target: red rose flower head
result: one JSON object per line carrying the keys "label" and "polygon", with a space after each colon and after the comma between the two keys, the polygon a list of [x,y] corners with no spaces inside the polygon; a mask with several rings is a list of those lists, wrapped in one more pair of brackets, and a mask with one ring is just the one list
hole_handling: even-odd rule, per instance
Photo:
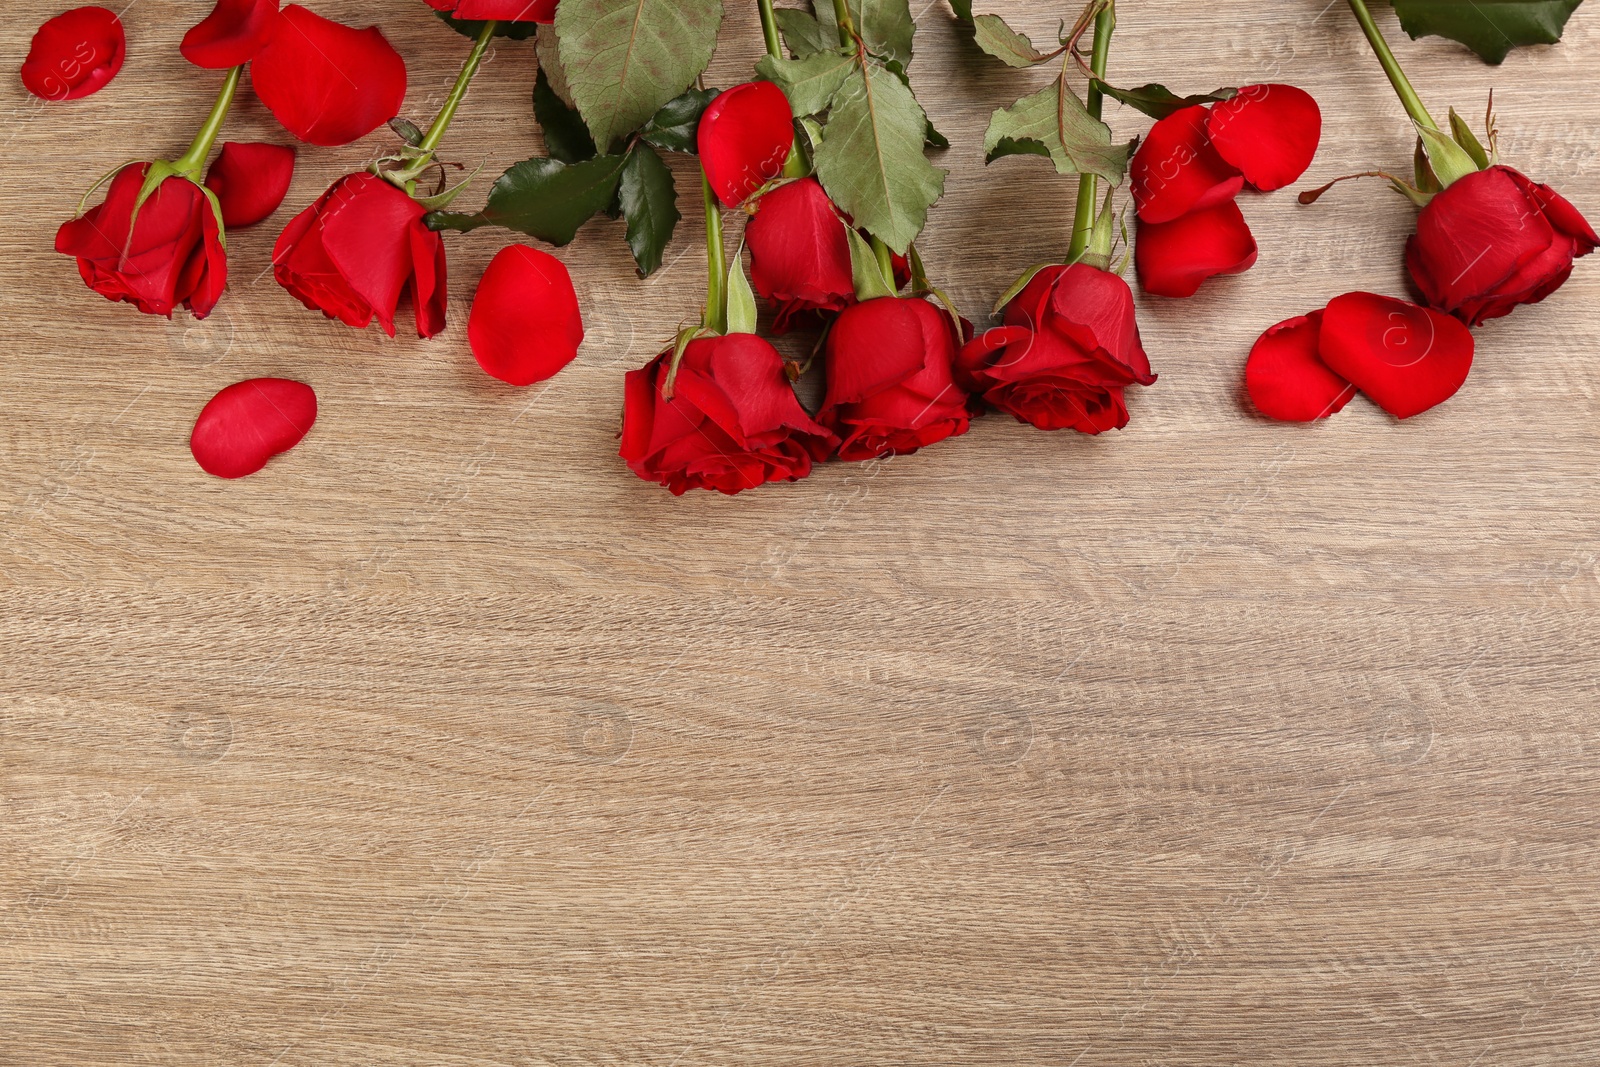
{"label": "red rose flower head", "polygon": [[988,331],[967,344],[960,353],[957,377],[995,407],[1043,430],[1073,429],[1090,435],[1124,427],[1130,421],[1123,390],[1130,385],[1150,385],[1156,381],[1139,335],[1132,292],[1120,276],[1084,263],[1052,267],[1040,271],[1006,308],[1003,328]]}
{"label": "red rose flower head", "polygon": [[1237,204],[1230,200],[1212,207],[1192,212],[1171,222],[1155,224],[1138,221],[1135,255],[1137,273],[1144,290],[1155,295],[1179,298],[1191,297],[1205,280],[1218,275],[1237,274],[1249,270],[1258,258],[1258,246]]}
{"label": "red rose flower head", "polygon": [[269,44],[280,26],[279,0],[219,0],[211,14],[187,32],[180,46],[181,54],[192,63],[201,68],[226,70],[251,61]]}
{"label": "red rose flower head", "polygon": [[1278,421],[1311,422],[1327,418],[1343,409],[1355,394],[1355,387],[1328,368],[1320,357],[1320,337],[1324,312],[1317,311],[1279,324],[1265,332],[1251,351],[1246,369],[1246,388],[1253,404],[1261,414]]}
{"label": "red rose flower head", "polygon": [[698,149],[707,180],[722,202],[730,208],[741,205],[762,186],[780,174],[794,144],[795,136],[791,106],[781,88],[769,82],[753,82],[736,86],[720,94],[706,109],[698,127]]}
{"label": "red rose flower head", "polygon": [[818,420],[842,439],[838,457],[844,460],[867,460],[886,455],[904,455],[968,430],[970,422],[969,394],[954,381],[954,364],[962,340],[949,313],[920,298],[882,297],[851,306],[840,315],[829,333],[826,350],[827,392]]}
{"label": "red rose flower head", "polygon": [[578,300],[568,270],[560,260],[541,250],[520,244],[508,246],[497,253],[482,278],[470,314],[468,333],[472,352],[485,373],[515,386],[526,386],[552,377],[575,358],[585,335]]}
{"label": "red rose flower head", "polygon": [[230,228],[251,226],[264,220],[279,208],[286,196],[293,177],[296,155],[295,148],[263,143],[226,142],[208,172],[205,184],[217,197],[225,226]]}
{"label": "red rose flower head", "polygon": [[139,208],[135,222],[135,206],[150,164],[142,164],[122,169],[111,182],[105,202],[63,225],[57,233],[56,251],[76,258],[80,273],[90,288],[111,300],[133,303],[144,313],[170,317],[177,306],[188,306],[199,319],[209,315],[227,284],[227,261],[217,216],[199,186],[181,177],[168,177]]}
{"label": "red rose flower head", "polygon": [[295,4],[282,9],[281,24],[251,65],[252,86],[263,103],[291,133],[303,141],[320,146],[340,146],[360,138],[396,116],[405,97],[407,77],[405,63],[376,27],[358,30],[327,19]]}
{"label": "red rose flower head", "polygon": [[123,25],[115,13],[102,7],[88,6],[69,10],[45,22],[34,35],[29,52],[21,69],[21,80],[29,92],[42,99],[52,101],[74,100],[93,94],[110,82],[122,68],[127,50]]}
{"label": "red rose flower head", "polygon": [[1322,122],[1321,111],[1313,96],[1296,87],[1279,83],[1244,87],[1231,99],[1212,106],[1206,128],[1212,145],[1223,160],[1240,171],[1248,183],[1263,192],[1284,188],[1299,179],[1311,165],[1319,147]]}
{"label": "red rose flower head", "polygon": [[274,249],[275,280],[308,307],[362,329],[376,317],[389,337],[395,335],[395,314],[403,291],[410,289],[418,335],[427,339],[444,328],[447,299],[445,250],[440,236],[423,225],[426,209],[398,188],[365,171],[343,178],[285,228]]}
{"label": "red rose flower head", "polygon": [[522,21],[549,24],[553,22],[557,7],[557,0],[426,0],[430,7],[463,20],[476,21],[490,20],[514,22]]}
{"label": "red rose flower head", "polygon": [[794,481],[808,476],[814,463],[826,459],[838,444],[836,436],[805,414],[788,381],[780,354],[767,342],[752,334],[736,333],[695,339],[685,348],[670,400],[662,394],[673,354],[669,351],[626,377],[626,397],[620,454],[639,477],[665,486],[676,496],[693,489],[708,489],[731,495],[774,481]]}
{"label": "red rose flower head", "polygon": [[1407,263],[1414,282],[1430,305],[1455,315],[1471,327],[1511,313],[1518,306],[1540,302],[1567,282],[1576,259],[1590,254],[1600,243],[1592,226],[1567,200],[1549,186],[1535,183],[1511,167],[1497,166],[1462,177],[1433,197],[1420,214],[1416,233],[1407,244]]}
{"label": "red rose flower head", "polygon": [[751,252],[751,279],[757,292],[777,306],[776,333],[786,333],[796,316],[810,311],[838,312],[855,301],[847,227],[819,182],[810,177],[782,185],[761,196],[744,235]]}
{"label": "red rose flower head", "polygon": [[1358,291],[1333,300],[1323,314],[1319,340],[1319,356],[1332,371],[1353,384],[1386,411],[1402,420],[1424,412],[1452,397],[1467,380],[1474,354],[1474,340],[1469,329],[1450,315],[1403,301]]}
{"label": "red rose flower head", "polygon": [[1169,222],[1191,212],[1229,202],[1241,191],[1245,180],[1239,170],[1225,160],[1212,144],[1208,133],[1209,109],[1199,105],[1180,110],[1156,123],[1132,160],[1129,173],[1139,220],[1154,223]]}
{"label": "red rose flower head", "polygon": [[317,402],[313,388],[300,382],[272,377],[239,382],[220,391],[202,410],[192,432],[190,446],[194,458],[206,472],[222,478],[240,478],[261,470],[272,457],[295,447],[311,429],[317,415]]}

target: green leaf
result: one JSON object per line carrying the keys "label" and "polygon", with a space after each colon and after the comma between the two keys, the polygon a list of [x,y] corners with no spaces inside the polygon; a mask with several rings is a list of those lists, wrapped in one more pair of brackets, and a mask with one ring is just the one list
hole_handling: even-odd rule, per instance
{"label": "green leaf", "polygon": [[1150,83],[1126,90],[1117,88],[1099,79],[1093,80],[1103,94],[1159,120],[1192,106],[1227,101],[1238,95],[1237,88],[1224,88],[1208,93],[1179,97],[1162,84]]}
{"label": "green leaf", "polygon": [[909,89],[890,71],[871,63],[853,73],[835,98],[832,113],[815,156],[816,174],[836,204],[860,225],[902,255],[925,226],[928,209],[942,196],[946,172],[931,165],[922,153],[928,119]]}
{"label": "green leaf", "polygon": [[854,228],[847,228],[855,293],[858,301],[897,296],[892,279],[886,279],[877,257],[869,243]]}
{"label": "green leaf", "polygon": [[[515,40],[526,40],[533,37],[538,28],[538,23],[524,22],[499,21],[493,36]],[[464,36],[475,41],[483,29],[484,21],[460,20],[444,12],[436,11],[436,17]]]}
{"label": "green leaf", "polygon": [[1392,0],[1403,29],[1413,38],[1428,35],[1442,36],[1466,45],[1490,64],[1500,64],[1513,47],[1535,44],[1553,44],[1561,40],[1565,24],[1583,0],[1422,0]]}
{"label": "green leaf", "polygon": [[880,57],[897,60],[905,66],[912,62],[915,25],[909,6],[909,0],[848,0],[857,31],[869,52]]}
{"label": "green leaf", "polygon": [[775,13],[785,44],[796,58],[804,58],[822,51],[837,50],[840,46],[836,25],[826,26],[814,16],[802,10],[779,8]]}
{"label": "green leaf", "polygon": [[1011,67],[1028,68],[1049,58],[1040,52],[1027,37],[1009,27],[1001,17],[993,14],[982,14],[974,19],[974,40],[980,49]]}
{"label": "green leaf", "polygon": [[[930,117],[924,135],[926,145],[941,149],[948,149],[951,145],[948,139],[934,127]],[[890,60],[884,64],[885,68],[896,75],[908,89],[912,89],[909,75],[904,66],[897,61]]]}
{"label": "green leaf", "polygon": [[541,66],[537,73],[533,99],[535,116],[543,132],[549,156],[566,163],[577,163],[595,157],[597,149],[580,115],[561,100],[552,87],[545,68]]}
{"label": "green leaf", "polygon": [[860,67],[855,56],[836,51],[818,53],[804,59],[792,60],[763,57],[756,65],[757,72],[783,90],[796,117],[814,115],[826,110],[849,78]]}
{"label": "green leaf", "polygon": [[758,314],[756,300],[745,272],[742,256],[744,245],[742,240],[734,254],[728,276],[725,319],[728,333],[754,334],[757,330]]}
{"label": "green leaf", "polygon": [[697,151],[697,137],[700,120],[705,110],[718,94],[717,90],[705,90],[692,88],[662,107],[641,130],[641,137],[653,145],[671,151],[692,153]]}
{"label": "green leaf", "polygon": [[617,195],[627,155],[608,155],[571,165],[549,158],[533,158],[514,165],[493,184],[485,208],[476,214],[438,213],[427,216],[430,228],[470,231],[486,225],[502,226],[559,246],[570,243],[583,223],[608,207]]}
{"label": "green leaf", "polygon": [[542,28],[535,41],[535,50],[539,70],[546,74],[549,86],[558,98],[569,108],[576,109],[559,55],[559,41],[554,25],[546,24]]}
{"label": "green leaf", "polygon": [[975,21],[973,13],[971,0],[950,0],[950,6],[957,19],[970,25]]}
{"label": "green leaf", "polygon": [[630,151],[620,179],[620,200],[627,223],[626,236],[641,277],[647,277],[661,265],[663,254],[681,217],[676,205],[676,191],[672,173],[652,148],[639,143]]}
{"label": "green leaf", "polygon": [[1457,144],[1469,155],[1479,170],[1488,169],[1492,164],[1489,152],[1457,111],[1452,107],[1449,114],[1452,135]]}
{"label": "green leaf", "polygon": [[1032,154],[1049,156],[1060,174],[1093,174],[1118,184],[1124,178],[1133,144],[1112,144],[1110,127],[1089,115],[1081,100],[1067,88],[1064,79],[1058,78],[1051,86],[1017,102],[1012,108],[995,111],[986,133],[985,146],[988,162],[1010,154]]}
{"label": "green leaf", "polygon": [[661,107],[684,92],[705,69],[713,53],[722,14],[722,0],[563,0],[555,14],[560,58],[575,105],[585,119],[597,145],[604,150],[648,121]]}

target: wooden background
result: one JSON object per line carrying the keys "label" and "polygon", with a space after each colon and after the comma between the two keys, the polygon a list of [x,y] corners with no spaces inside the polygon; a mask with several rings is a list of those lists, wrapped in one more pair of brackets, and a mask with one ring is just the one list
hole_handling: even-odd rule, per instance
{"label": "wooden background", "polygon": [[[1130,430],[1096,440],[986,418],[965,437],[884,465],[827,467],[801,485],[679,500],[634,478],[615,456],[622,376],[697,311],[703,267],[691,224],[652,281],[634,279],[617,223],[593,225],[567,251],[591,330],[580,360],[547,386],[517,392],[480,374],[463,339],[472,288],[503,234],[450,235],[453,326],[430,343],[352,331],[304,310],[270,281],[270,250],[281,224],[383,141],[304,152],[288,205],[268,224],[232,235],[232,290],[209,322],[152,320],[87,292],[51,239],[93,177],[132,155],[180,153],[211,103],[218,76],[186,67],[175,45],[209,3],[136,0],[125,72],[91,100],[41,108],[0,78],[7,163],[0,193],[0,295],[7,332],[0,408],[0,1062],[9,1065],[1199,1065],[1591,1065],[1600,1061],[1600,697],[1597,693],[1600,262],[1587,261],[1557,298],[1482,330],[1471,382],[1445,407],[1402,426],[1363,401],[1314,429],[1259,422],[1240,403],[1241,364],[1262,328],[1354,287],[1401,293],[1400,250],[1413,210],[1375,183],[1301,209],[1290,192],[1242,201],[1263,248],[1259,267],[1185,302],[1143,300],[1142,325],[1161,383],[1136,397]],[[1404,117],[1343,5],[1322,0],[1129,0],[1113,52],[1113,78],[1201,89],[1279,78],[1314,91],[1326,110],[1325,146],[1305,184],[1410,159]],[[982,166],[986,116],[1043,81],[976,56],[937,2],[919,12],[917,87],[953,148],[951,182],[923,244],[932,274],[976,313],[1028,265],[1064,250],[1073,188],[1034,159]],[[1600,217],[1600,13],[1583,9],[1560,47],[1528,50],[1491,69],[1448,42],[1396,43],[1429,102],[1478,115],[1495,88],[1508,158]],[[220,386],[264,374],[313,383],[323,414],[301,447],[242,483],[204,477],[185,448],[195,413]],[[504,44],[479,78],[447,153],[492,172],[534,151],[532,45]],[[374,12],[411,67],[410,116],[426,120],[467,48],[415,3],[318,0],[322,13],[365,24]],[[734,4],[711,81],[742,81],[761,47],[753,3]],[[16,0],[0,37],[6,71],[61,0]],[[999,0],[990,7],[1045,38],[1071,9]],[[227,136],[287,139],[252,100]],[[1114,106],[1121,134],[1148,124]]]}

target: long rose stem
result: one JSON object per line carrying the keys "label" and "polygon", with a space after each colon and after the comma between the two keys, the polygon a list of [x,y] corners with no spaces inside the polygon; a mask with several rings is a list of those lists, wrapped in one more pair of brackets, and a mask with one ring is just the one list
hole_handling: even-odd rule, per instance
{"label": "long rose stem", "polygon": [[[1099,205],[1098,184],[1094,174],[1081,174],[1068,261],[1075,260],[1088,250]],[[1098,13],[1095,23],[1091,68],[1095,79],[1104,79],[1107,69],[1109,50],[1115,26],[1115,9],[1113,1]],[[1094,119],[1101,119],[1103,112],[1103,94],[1095,81],[1091,80],[1086,93],[1087,110]]]}
{"label": "long rose stem", "polygon": [[725,333],[727,328],[726,317],[727,264],[724,243],[721,207],[702,168],[701,174],[707,248],[708,270],[707,300],[702,321],[704,327],[719,334]]}
{"label": "long rose stem", "polygon": [[225,122],[240,83],[243,67],[239,66],[230,70],[208,117],[186,153],[171,165],[177,173],[192,176],[199,174]]}
{"label": "long rose stem", "polygon": [[1348,0],[1349,5],[1408,114],[1418,125],[1435,130],[1440,129],[1411,84],[1382,34],[1363,0]]}
{"label": "long rose stem", "polygon": [[476,74],[497,27],[497,21],[490,20],[485,22],[464,65],[449,95],[421,143],[417,146],[419,151],[431,156],[441,143],[466,95],[471,82]]}
{"label": "long rose stem", "polygon": [[772,0],[758,0],[761,21],[766,49],[769,55],[776,59],[782,59],[782,46]]}

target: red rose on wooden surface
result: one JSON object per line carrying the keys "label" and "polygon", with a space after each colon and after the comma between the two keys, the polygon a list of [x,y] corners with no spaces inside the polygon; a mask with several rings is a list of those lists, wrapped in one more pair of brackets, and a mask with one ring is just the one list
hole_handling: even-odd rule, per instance
{"label": "red rose on wooden surface", "polygon": [[922,298],[885,297],[857,304],[842,312],[829,333],[826,352],[827,392],[818,420],[840,437],[839,459],[866,460],[886,455],[903,455],[967,431],[971,420],[968,393],[954,381],[954,363],[962,340],[950,315]]}
{"label": "red rose on wooden surface", "polygon": [[838,312],[855,302],[847,227],[818,181],[810,177],[780,186],[762,196],[744,235],[751,252],[751,280],[757,292],[777,306],[776,333],[787,332],[796,316],[809,311]]}
{"label": "red rose on wooden surface", "polygon": [[1471,326],[1511,313],[1517,306],[1540,302],[1567,282],[1575,259],[1592,253],[1600,242],[1593,228],[1571,204],[1549,186],[1537,184],[1510,167],[1498,166],[1464,176],[1436,195],[1421,212],[1416,233],[1407,244],[1407,261],[1411,276],[1429,304],[1454,315]]}
{"label": "red rose on wooden surface", "polygon": [[310,430],[317,416],[317,400],[310,386],[287,379],[263,378],[240,382],[221,390],[202,410],[192,431],[190,445],[195,460],[207,472],[221,478],[239,478],[258,472],[274,456],[293,448]]}
{"label": "red rose on wooden surface", "polygon": [[45,22],[35,34],[21,70],[21,80],[29,92],[42,99],[56,101],[79,99],[98,91],[111,81],[123,66],[126,52],[125,36],[122,24],[115,13],[102,7],[89,6],[69,10]]}
{"label": "red rose on wooden surface", "polygon": [[792,112],[786,95],[772,82],[751,82],[725,90],[706,109],[698,127],[697,139],[701,164],[712,189],[727,207],[737,207],[768,182],[779,176],[793,147],[795,137]]}
{"label": "red rose on wooden surface", "polygon": [[219,0],[215,8],[207,17],[188,31],[182,41],[180,51],[190,62],[202,68],[226,70],[253,60],[271,41],[279,26],[279,0]]}
{"label": "red rose on wooden surface", "polygon": [[585,335],[578,300],[567,267],[552,255],[525,245],[511,245],[497,253],[482,277],[473,304],[467,329],[473,355],[487,374],[513,385],[524,386],[553,377],[575,358]]}
{"label": "red rose on wooden surface", "polygon": [[1128,385],[1152,385],[1156,380],[1140,339],[1131,290],[1121,276],[1081,263],[1068,267],[1054,266],[1039,272],[1005,310],[1004,326],[988,331],[967,344],[960,353],[957,375],[993,406],[1043,430],[1074,429],[1087,435],[1125,427],[1130,419],[1123,392]]}
{"label": "red rose on wooden surface", "polygon": [[394,337],[396,311],[403,291],[411,290],[418,336],[431,337],[444,328],[447,298],[445,250],[440,235],[427,229],[422,221],[427,209],[382,178],[363,172],[343,178],[285,228],[273,252],[275,280],[308,307],[362,329],[376,317],[387,334]]}
{"label": "red rose on wooden surface", "polygon": [[808,416],[791,389],[780,354],[767,342],[749,333],[696,339],[686,347],[669,400],[662,394],[673,354],[668,351],[643,368],[628,373],[620,455],[640,478],[661,484],[678,496],[691,489],[708,489],[731,495],[774,481],[794,481],[808,476],[814,463],[827,459],[838,443],[833,434]]}
{"label": "red rose on wooden surface", "polygon": [[282,9],[280,26],[251,64],[251,82],[260,100],[289,131],[303,141],[320,146],[340,146],[360,138],[396,116],[405,97],[407,77],[405,63],[377,28],[358,30],[330,20],[295,4]]}
{"label": "red rose on wooden surface", "polygon": [[525,21],[549,24],[553,22],[557,7],[557,0],[426,0],[430,7],[458,18],[473,21],[493,20],[500,21]]}
{"label": "red rose on wooden surface", "polygon": [[262,221],[278,209],[287,194],[294,172],[296,153],[294,148],[270,144],[226,142],[208,172],[205,184],[217,197],[225,226],[230,228],[251,226]]}
{"label": "red rose on wooden surface", "polygon": [[227,262],[217,217],[199,186],[182,178],[166,178],[142,206],[134,222],[134,206],[149,167],[148,163],[125,168],[112,180],[105,202],[59,228],[56,251],[76,257],[80,273],[89,287],[111,300],[133,303],[144,313],[170,317],[178,305],[189,306],[198,319],[210,314],[226,285]]}

